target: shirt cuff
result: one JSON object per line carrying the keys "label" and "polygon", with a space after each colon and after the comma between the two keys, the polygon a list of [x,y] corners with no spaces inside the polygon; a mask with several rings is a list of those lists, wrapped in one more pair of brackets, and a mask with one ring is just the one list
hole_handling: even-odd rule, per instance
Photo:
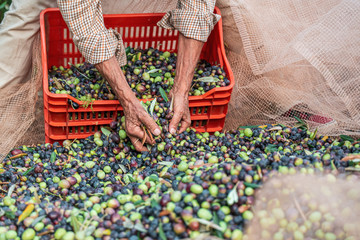
{"label": "shirt cuff", "polygon": [[122,39],[119,33],[110,29],[103,29],[105,30],[83,37],[73,36],[73,39],[79,50],[83,55],[86,61],[92,64],[97,64],[107,60],[114,56],[116,57],[118,62],[122,66],[126,64],[126,57],[125,50],[123,44]]}
{"label": "shirt cuff", "polygon": [[206,42],[211,32],[218,21],[220,20],[221,16],[210,12],[199,11],[195,9],[176,9],[168,12],[157,24],[157,25],[166,29],[172,29],[172,30],[176,29],[180,32],[186,37],[194,39],[202,42]]}

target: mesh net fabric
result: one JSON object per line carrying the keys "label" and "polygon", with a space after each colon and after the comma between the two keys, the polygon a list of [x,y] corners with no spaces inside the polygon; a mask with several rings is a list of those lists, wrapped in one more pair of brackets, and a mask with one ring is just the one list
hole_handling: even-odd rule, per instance
{"label": "mesh net fabric", "polygon": [[236,84],[233,92],[226,124],[228,129],[241,125],[271,123],[279,122],[290,125],[295,122],[294,116],[305,118],[312,129],[318,127],[320,133],[331,135],[347,134],[352,135],[358,135],[360,130],[360,101],[358,97],[360,92],[359,82],[360,28],[360,17],[357,13],[360,9],[360,2],[351,0],[306,1],[298,0],[277,1],[265,0],[234,0],[230,1],[221,1],[224,25],[224,39],[228,46],[228,58],[235,76]]}
{"label": "mesh net fabric", "polygon": [[32,63],[32,71],[31,78],[27,81],[21,84],[13,85],[0,89],[0,109],[1,113],[0,118],[0,131],[2,135],[0,145],[0,157],[3,158],[13,147],[24,144],[29,145],[44,142],[44,133],[43,108],[42,99],[39,91],[41,88],[41,78],[42,80],[41,66],[40,35],[34,39],[32,50],[33,54]]}
{"label": "mesh net fabric", "polygon": [[[217,5],[222,13],[225,45],[227,50],[227,56],[235,76],[236,83],[232,94],[225,129],[233,129],[241,125],[252,125],[278,122],[291,125],[295,122],[294,116],[305,118],[312,128],[318,127],[318,131],[323,134],[334,135],[344,134],[359,135],[360,127],[360,87],[358,83],[360,76],[360,14],[360,2],[353,0],[289,0],[283,1],[261,0],[218,0]],[[38,93],[41,87],[41,72],[40,45],[38,40],[34,43],[33,72],[31,79],[23,84],[0,90],[1,103],[0,107],[2,115],[0,116],[2,139],[0,146],[0,154],[4,155],[13,147],[23,144],[34,144],[44,142],[44,126],[41,95]],[[103,5],[104,13],[164,12],[174,8],[176,4],[176,0],[154,1],[150,4],[144,4],[141,0],[104,1]]]}
{"label": "mesh net fabric", "polygon": [[[245,240],[270,239],[275,239],[275,233],[283,235],[283,239],[297,239],[293,237],[295,230],[291,230],[294,223],[297,231],[303,230],[306,225],[305,231],[303,231],[304,239],[324,239],[317,235],[321,230],[324,233],[333,233],[338,237],[335,239],[342,239],[359,236],[360,230],[357,226],[359,225],[360,203],[359,205],[360,194],[357,177],[341,178],[329,175],[319,175],[299,174],[292,175],[282,175],[271,178],[264,185],[255,195],[256,200],[252,210],[253,210],[255,218],[247,226]],[[320,215],[320,219],[314,222],[314,214]],[[283,223],[284,219],[286,223],[284,227]]]}

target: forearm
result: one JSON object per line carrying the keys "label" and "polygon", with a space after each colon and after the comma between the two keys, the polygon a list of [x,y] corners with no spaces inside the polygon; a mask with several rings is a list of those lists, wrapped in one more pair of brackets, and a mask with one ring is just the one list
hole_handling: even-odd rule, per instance
{"label": "forearm", "polygon": [[110,59],[100,63],[96,64],[95,66],[102,75],[108,81],[114,92],[118,98],[122,106],[125,107],[132,101],[136,98],[134,94],[129,87],[124,75],[121,70],[119,65],[115,57],[111,57]]}
{"label": "forearm", "polygon": [[184,35],[180,33],[178,43],[178,53],[176,67],[176,76],[174,82],[174,89],[176,93],[183,94],[187,96],[189,92],[193,78],[195,68],[199,59],[202,48],[204,44],[203,42],[189,38],[185,37]]}

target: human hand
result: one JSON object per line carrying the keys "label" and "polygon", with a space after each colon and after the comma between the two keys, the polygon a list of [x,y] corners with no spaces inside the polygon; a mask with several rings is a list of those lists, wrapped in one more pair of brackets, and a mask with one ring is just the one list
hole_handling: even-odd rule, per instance
{"label": "human hand", "polygon": [[172,100],[171,100],[173,103],[173,107],[174,115],[171,121],[169,126],[169,130],[171,134],[175,134],[177,130],[177,129],[180,122],[181,126],[179,130],[179,134],[180,133],[184,131],[190,126],[191,122],[189,107],[188,92],[186,91],[182,91],[178,89],[175,87],[170,91],[169,95]]}
{"label": "human hand", "polygon": [[[143,146],[143,143],[154,144],[155,142],[149,134],[153,134],[157,136],[161,134],[161,131],[159,127],[146,111],[144,109],[135,95],[130,88],[123,73],[120,68],[118,63],[115,57],[110,58],[110,59],[95,65],[95,66],[100,72],[107,80],[111,86],[113,91],[117,96],[120,102],[124,109],[125,119],[125,129],[132,143],[137,151],[147,151],[147,148]],[[146,142],[142,142],[143,138]]]}
{"label": "human hand", "polygon": [[125,130],[133,145],[137,151],[147,151],[147,148],[144,146],[142,141],[145,139],[145,142],[152,145],[156,143],[155,142],[151,135],[152,134],[158,136],[162,133],[159,127],[156,123],[151,117],[144,109],[141,105],[138,99],[134,95],[134,98],[132,98],[124,104],[125,124]]}

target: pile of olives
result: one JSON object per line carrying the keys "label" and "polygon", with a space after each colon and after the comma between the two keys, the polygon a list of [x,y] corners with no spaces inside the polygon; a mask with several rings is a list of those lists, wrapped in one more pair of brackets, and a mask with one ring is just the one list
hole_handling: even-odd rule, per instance
{"label": "pile of olives", "polygon": [[[176,53],[164,52],[152,48],[146,49],[134,49],[129,47],[127,50],[127,63],[122,69],[129,85],[139,99],[148,99],[160,96],[160,88],[164,89],[165,92],[169,92],[174,83],[174,79],[176,74]],[[52,66],[48,73],[49,83],[49,90],[51,93],[64,94],[68,94],[81,101],[108,100],[112,100],[117,99],[110,86],[93,65],[85,62],[86,63],[72,65],[68,68]],[[225,71],[219,66],[212,65],[204,60],[200,60],[195,70],[192,84],[189,95],[198,96],[214,88],[228,86],[230,82],[226,75]]]}
{"label": "pile of olives", "polygon": [[125,118],[118,115],[118,119],[86,139],[66,140],[62,143],[44,144],[33,146],[22,146],[12,150],[0,164],[0,239],[60,239],[64,240],[121,239],[135,240],[140,239],[172,239],[197,238],[204,233],[226,239],[241,240],[244,236],[244,228],[254,217],[253,207],[255,200],[254,195],[266,180],[275,172],[290,174],[297,172],[306,172],[310,174],[332,172],[337,175],[346,175],[349,168],[360,169],[350,161],[341,161],[348,155],[357,156],[360,151],[359,143],[343,139],[323,136],[307,130],[279,125],[270,125],[254,127],[244,127],[233,131],[209,133],[201,133],[189,128],[181,134],[172,135],[168,130],[168,124],[171,119],[171,103],[160,96],[142,105],[161,127],[162,135],[155,138],[156,144],[147,146],[148,152],[136,152],[125,132]]}

